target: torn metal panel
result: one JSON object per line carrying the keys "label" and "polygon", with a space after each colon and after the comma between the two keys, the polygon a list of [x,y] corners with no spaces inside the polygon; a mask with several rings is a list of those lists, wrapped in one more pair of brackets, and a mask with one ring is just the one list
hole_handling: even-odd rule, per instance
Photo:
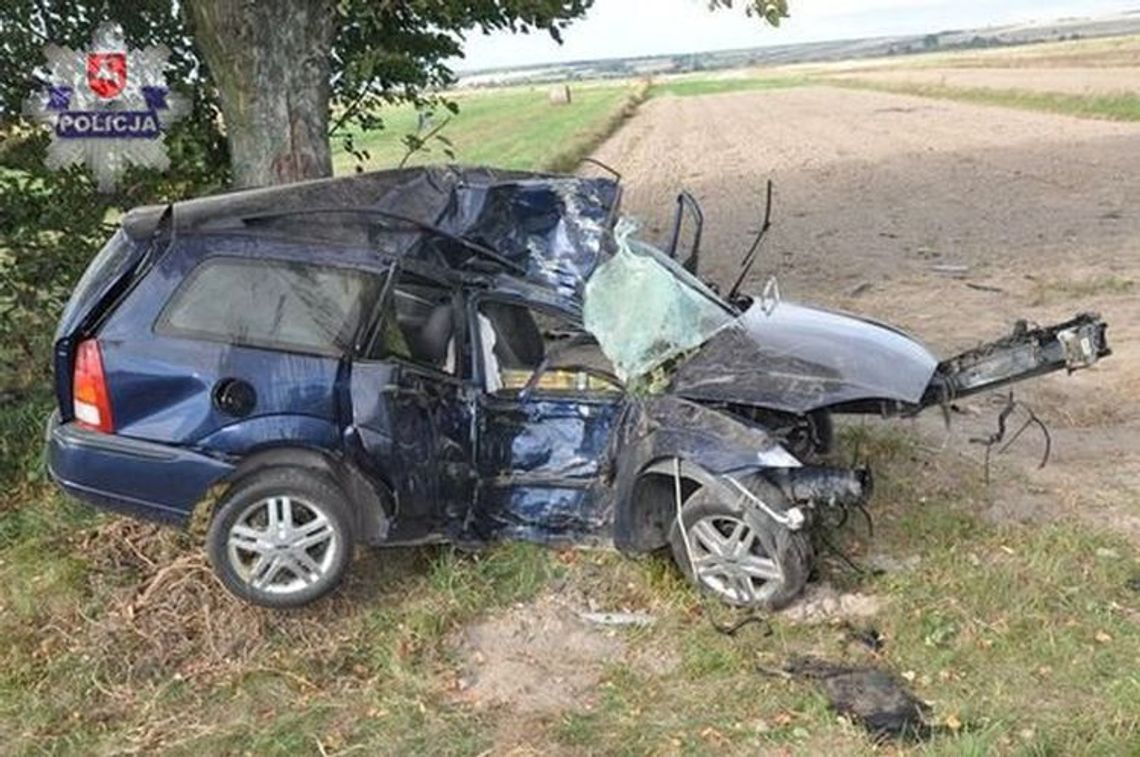
{"label": "torn metal panel", "polygon": [[602,259],[612,206],[618,200],[616,184],[611,179],[584,179],[564,177],[522,180],[485,185],[464,185],[455,192],[455,205],[441,223],[456,233],[491,246],[504,257],[523,266],[528,280],[551,288],[562,297],[580,301],[584,284]]}
{"label": "torn metal panel", "polygon": [[550,397],[528,401],[486,397],[479,407],[477,471],[481,483],[474,510],[474,529],[486,537],[509,537],[541,542],[570,541],[606,536],[613,517],[609,481],[609,451],[625,405],[619,396],[611,400],[577,398],[562,400]]}
{"label": "torn metal panel", "polygon": [[[494,272],[502,266],[489,266],[460,241],[479,245],[517,265],[515,271],[531,282],[552,288],[562,296],[580,301],[582,285],[603,256],[603,247],[620,195],[614,178],[584,178],[528,172],[446,166],[430,166],[369,173],[252,190],[180,202],[173,205],[173,234],[241,231],[370,246],[382,257],[408,258],[461,270]],[[152,206],[131,210],[122,223],[127,235],[137,240],[151,236],[167,206]]]}
{"label": "torn metal panel", "polygon": [[480,494],[475,529],[483,539],[517,539],[546,544],[588,543],[592,541],[604,542],[606,530],[610,521],[610,513],[603,500],[585,487],[559,486],[539,487],[492,487]]}
{"label": "torn metal panel", "polygon": [[425,528],[442,528],[450,520],[461,519],[467,511],[475,490],[471,462],[473,454],[471,439],[472,410],[458,382],[441,381],[437,376],[387,361],[360,361],[352,365],[347,387],[351,396],[351,434],[360,451],[359,464],[392,489],[400,509],[394,514],[399,519],[423,523]]}
{"label": "torn metal panel", "polygon": [[479,469],[484,476],[510,476],[514,482],[521,482],[523,476],[537,476],[553,478],[590,478],[601,472],[603,454],[608,446],[619,407],[615,403],[572,401],[545,399],[522,403],[514,401],[500,402],[489,399],[483,406],[480,418]]}
{"label": "torn metal panel", "polygon": [[638,398],[621,431],[622,435],[617,450],[619,471],[657,459],[675,457],[695,462],[708,472],[716,474],[760,466],[792,467],[800,463],[785,451],[765,428],[698,403],[667,395]]}

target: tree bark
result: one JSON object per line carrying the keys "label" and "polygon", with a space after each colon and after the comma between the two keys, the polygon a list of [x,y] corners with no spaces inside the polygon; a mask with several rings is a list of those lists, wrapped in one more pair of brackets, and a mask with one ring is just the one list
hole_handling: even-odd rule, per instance
{"label": "tree bark", "polygon": [[332,165],[328,133],[331,65],[330,55],[335,29],[333,0],[189,0],[186,6],[196,42],[218,88],[235,185],[242,188],[277,184],[332,175]]}

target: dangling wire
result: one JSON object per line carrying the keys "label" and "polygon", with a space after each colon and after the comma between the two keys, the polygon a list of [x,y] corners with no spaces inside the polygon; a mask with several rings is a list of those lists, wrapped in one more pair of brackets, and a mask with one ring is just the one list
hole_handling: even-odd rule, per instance
{"label": "dangling wire", "polygon": [[816,533],[821,544],[826,548],[828,552],[842,561],[852,572],[861,577],[876,575],[877,571],[865,569],[854,561],[833,542],[828,538],[824,529],[818,529]]}
{"label": "dangling wire", "polygon": [[1011,438],[999,447],[997,453],[1001,454],[1007,451],[1021,436],[1026,429],[1032,425],[1036,425],[1041,430],[1044,440],[1043,456],[1038,466],[1039,469],[1044,468],[1048,461],[1051,453],[1051,435],[1046,425],[1034,412],[1030,407],[1023,403],[1015,400],[1012,390],[1007,396],[1005,405],[998,416],[998,430],[987,437],[977,437],[968,439],[972,443],[985,445],[984,467],[986,485],[990,483],[991,459],[994,447],[1002,443],[1005,438],[1008,418],[1019,406],[1027,413],[1027,419],[1018,429]]}

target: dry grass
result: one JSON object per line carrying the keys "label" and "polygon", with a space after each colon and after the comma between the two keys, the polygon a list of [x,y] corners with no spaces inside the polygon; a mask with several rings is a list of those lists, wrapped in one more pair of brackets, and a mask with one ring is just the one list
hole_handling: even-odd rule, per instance
{"label": "dry grass", "polygon": [[1136,282],[1132,279],[1116,275],[1094,275],[1082,279],[1043,277],[1034,278],[1032,290],[1029,299],[1029,306],[1038,306],[1054,303],[1131,294],[1136,290]]}

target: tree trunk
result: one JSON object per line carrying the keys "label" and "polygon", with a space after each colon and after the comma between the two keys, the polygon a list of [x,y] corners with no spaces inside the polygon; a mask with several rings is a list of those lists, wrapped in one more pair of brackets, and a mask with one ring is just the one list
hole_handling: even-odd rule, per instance
{"label": "tree trunk", "polygon": [[335,28],[333,0],[189,0],[187,8],[194,36],[218,88],[235,185],[242,188],[277,184],[332,175],[329,138],[330,54]]}

